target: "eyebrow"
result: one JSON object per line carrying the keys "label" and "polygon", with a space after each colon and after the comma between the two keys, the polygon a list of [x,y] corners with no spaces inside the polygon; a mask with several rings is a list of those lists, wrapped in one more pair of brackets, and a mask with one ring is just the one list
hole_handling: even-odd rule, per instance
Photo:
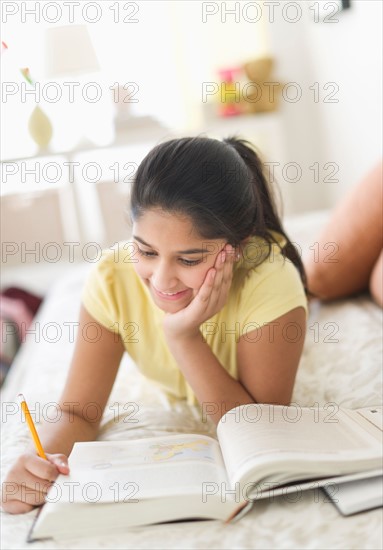
{"label": "eyebrow", "polygon": [[[179,254],[190,254],[205,253],[209,251],[205,248],[205,249],[194,248],[192,249],[184,250],[180,250],[175,253]],[[138,241],[142,244],[146,246],[155,250],[155,247],[147,243],[142,239],[135,235],[133,235],[133,238]]]}

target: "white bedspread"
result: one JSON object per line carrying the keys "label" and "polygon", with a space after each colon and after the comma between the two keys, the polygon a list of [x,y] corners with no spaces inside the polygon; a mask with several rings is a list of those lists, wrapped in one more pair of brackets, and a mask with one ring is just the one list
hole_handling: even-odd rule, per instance
{"label": "white bedspread", "polygon": [[[271,501],[258,501],[250,513],[235,524],[224,525],[217,521],[182,522],[131,529],[123,534],[59,542],[48,541],[29,544],[24,542],[36,512],[13,516],[2,512],[2,549],[43,548],[114,548],[122,549],[197,548],[224,549],[245,548],[268,549],[377,549],[382,547],[382,510],[378,509],[343,518],[322,492],[309,491],[293,497],[278,497]],[[292,400],[302,406],[334,402],[340,406],[354,408],[382,404],[382,312],[366,294],[327,305],[311,302],[307,336]],[[24,392],[32,410],[37,403],[41,412],[53,419],[54,409],[47,404],[58,401],[74,347],[67,322],[77,322],[81,287],[86,273],[91,265],[85,264],[55,283],[36,318],[37,334],[30,334],[17,356],[2,393],[2,480],[8,467],[29,441],[29,434],[18,410],[14,413],[13,405],[19,392]],[[100,439],[124,439],[166,434],[175,432],[216,434],[212,423],[201,423],[196,410],[183,403],[172,403],[157,389],[144,379],[125,354],[104,416]],[[327,217],[327,212],[287,220],[286,225],[293,240],[302,246],[303,254],[308,253],[318,229]],[[136,402],[138,410],[135,414],[124,418],[123,404]],[[120,403],[121,418],[115,421],[116,408],[115,403]]]}

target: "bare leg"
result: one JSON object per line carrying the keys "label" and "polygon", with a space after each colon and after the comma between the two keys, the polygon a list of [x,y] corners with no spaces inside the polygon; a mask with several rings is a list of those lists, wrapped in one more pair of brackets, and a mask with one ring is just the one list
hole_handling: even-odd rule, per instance
{"label": "bare leg", "polygon": [[370,281],[370,291],[373,299],[379,306],[383,308],[383,250],[382,250],[378,259],[375,265],[371,274]]}
{"label": "bare leg", "polygon": [[[328,223],[319,237],[319,262],[311,258],[305,261],[309,289],[324,301],[348,296],[370,289],[374,298],[378,300],[381,293],[377,279],[381,270],[381,263],[377,262],[383,247],[383,212],[382,163],[378,164],[345,198],[335,209]],[[333,262],[328,262],[330,253],[335,250],[332,258]],[[328,248],[324,247],[330,243],[335,243]]]}

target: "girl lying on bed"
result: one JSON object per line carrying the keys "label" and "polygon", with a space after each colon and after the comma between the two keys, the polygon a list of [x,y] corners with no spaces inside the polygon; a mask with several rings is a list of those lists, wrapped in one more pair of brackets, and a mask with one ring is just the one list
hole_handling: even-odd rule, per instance
{"label": "girl lying on bed", "polygon": [[[204,137],[171,140],[156,146],[144,159],[137,170],[131,193],[130,210],[133,237],[105,251],[91,272],[83,290],[78,333],[68,378],[60,399],[62,414],[59,423],[43,426],[40,435],[48,460],[41,459],[33,449],[22,455],[8,472],[5,482],[17,483],[19,490],[2,506],[9,513],[23,513],[42,503],[47,490],[59,473],[68,474],[67,458],[75,441],[96,440],[102,414],[110,394],[124,350],[132,357],[143,374],[159,385],[171,396],[199,405],[203,415],[217,422],[225,412],[239,405],[253,402],[289,404],[305,338],[307,306],[305,275],[301,259],[283,229],[258,156],[247,142],[233,137],[220,141]],[[87,418],[82,414],[88,403],[95,403],[100,413],[96,418]]]}

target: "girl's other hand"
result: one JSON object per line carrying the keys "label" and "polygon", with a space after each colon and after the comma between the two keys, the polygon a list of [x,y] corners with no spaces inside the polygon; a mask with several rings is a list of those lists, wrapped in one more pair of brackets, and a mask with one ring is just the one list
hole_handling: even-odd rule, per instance
{"label": "girl's other hand", "polygon": [[173,338],[194,337],[200,335],[199,329],[200,325],[221,310],[225,304],[228,296],[232,280],[235,251],[231,245],[227,244],[218,254],[214,266],[208,270],[204,280],[196,295],[187,307],[175,313],[166,313],[163,322],[164,331],[166,338]]}
{"label": "girl's other hand", "polygon": [[13,514],[25,513],[44,503],[46,494],[59,474],[69,474],[68,460],[66,456],[62,454],[46,454],[47,460],[40,457],[32,452],[28,452],[21,455],[9,470],[2,485],[2,507],[4,511]]}

